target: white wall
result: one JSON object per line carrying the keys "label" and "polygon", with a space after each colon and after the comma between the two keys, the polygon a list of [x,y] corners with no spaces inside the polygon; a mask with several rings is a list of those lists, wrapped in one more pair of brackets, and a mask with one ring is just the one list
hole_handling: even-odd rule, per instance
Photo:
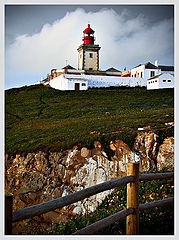
{"label": "white wall", "polygon": [[174,88],[174,78],[171,74],[165,73],[156,78],[155,79],[147,80],[147,90],[156,89],[170,88]]}
{"label": "white wall", "polygon": [[61,75],[57,77],[50,80],[49,85],[53,88],[60,90],[67,90],[68,88],[68,81],[67,79],[62,76],[64,75]]}
{"label": "white wall", "polygon": [[159,89],[159,78],[154,78],[156,79],[147,80],[147,90],[154,89]]}
{"label": "white wall", "polygon": [[[84,74],[80,75],[68,74],[64,74],[57,77],[55,78],[50,81],[50,86],[56,89],[63,90],[75,90],[75,83],[80,83],[80,90],[87,90],[89,86],[90,87],[97,87],[95,88],[115,86],[117,87],[122,86],[134,87],[139,86],[144,87],[148,86],[146,80],[142,78],[122,77],[109,76],[85,75]],[[82,86],[82,82],[86,84],[86,86]]]}
{"label": "white wall", "polygon": [[151,77],[151,71],[154,71],[155,73],[154,77],[155,76],[161,74],[161,70],[159,69],[145,69],[145,74],[144,72],[145,78],[146,79],[152,78]]}
{"label": "white wall", "polygon": [[[131,69],[131,76],[133,76],[134,77],[136,73],[136,77],[140,77],[141,77],[141,73],[142,71],[142,78],[144,78],[144,65],[142,65],[133,69]],[[139,73],[139,76],[138,75]]]}
{"label": "white wall", "polygon": [[[171,74],[167,73],[162,74],[159,78],[159,88],[174,88],[174,78]],[[169,82],[170,81],[172,82]]]}
{"label": "white wall", "polygon": [[103,76],[87,75],[83,75],[84,78],[88,79],[88,87],[98,87],[96,88],[102,87],[119,86],[126,86],[131,87],[142,86],[140,87],[145,86],[145,88],[147,84],[145,79],[141,78],[123,77],[107,76]]}
{"label": "white wall", "polygon": [[[63,75],[59,75],[61,76],[55,78],[51,80],[50,81],[49,85],[53,88],[60,90],[75,90],[75,83],[79,83],[80,85],[80,90],[87,90],[88,88],[88,81],[80,79],[83,77],[80,75],[64,74]],[[82,84],[85,84],[85,86],[82,86]]]}
{"label": "white wall", "polygon": [[155,72],[155,76],[161,73],[161,69],[145,69],[145,65],[141,65],[141,66],[131,69],[131,77],[133,74],[133,78],[135,75],[135,73],[137,78],[139,73],[139,77],[141,77],[141,71],[142,73],[142,78],[148,79],[151,78],[151,71],[154,71]]}
{"label": "white wall", "polygon": [[[80,90],[87,90],[88,88],[88,82],[87,81],[79,80],[71,79],[70,81],[68,78],[68,89],[65,90],[75,90],[75,83],[79,83],[80,85]],[[85,86],[81,86],[84,84],[85,84]]]}

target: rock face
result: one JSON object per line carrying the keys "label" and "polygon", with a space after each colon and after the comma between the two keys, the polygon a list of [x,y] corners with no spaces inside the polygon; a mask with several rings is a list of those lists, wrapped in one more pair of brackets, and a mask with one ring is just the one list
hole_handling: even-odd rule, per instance
{"label": "rock face", "polygon": [[134,145],[134,150],[138,155],[140,159],[140,171],[147,171],[151,168],[156,168],[157,164],[156,160],[157,158],[158,151],[159,145],[158,137],[155,133],[151,132],[147,133],[148,132],[138,132]]}
{"label": "rock face", "polygon": [[[29,153],[26,157],[18,155],[13,159],[9,159],[6,154],[6,178],[5,185],[6,193],[13,193],[13,211],[29,206],[55,199],[97,184],[126,175],[126,167],[128,162],[136,161],[140,163],[140,171],[148,170],[150,167],[162,169],[164,167],[168,167],[172,170],[174,163],[174,138],[167,138],[160,147],[157,135],[152,132],[138,132],[134,146],[133,151],[122,140],[110,141],[110,148],[114,151],[114,155],[110,160],[104,151],[100,142],[94,141],[94,149],[88,149],[84,147],[80,150],[75,145],[72,150],[46,154],[42,152],[34,153]],[[109,190],[91,197],[59,210],[52,211],[33,218],[39,222],[53,222],[58,223],[65,220],[70,216],[76,214],[85,213],[88,211],[94,211],[97,207],[112,190]],[[18,233],[29,220],[25,220],[14,224],[13,230],[14,234]]]}
{"label": "rock face", "polygon": [[157,168],[160,170],[164,168],[167,168],[169,170],[174,170],[174,138],[172,137],[165,139],[162,145],[160,146],[159,151],[157,157]]}

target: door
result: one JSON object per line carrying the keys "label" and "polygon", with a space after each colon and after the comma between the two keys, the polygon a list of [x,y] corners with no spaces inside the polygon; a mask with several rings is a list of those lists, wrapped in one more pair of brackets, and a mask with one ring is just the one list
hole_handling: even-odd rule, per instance
{"label": "door", "polygon": [[80,83],[75,83],[75,90],[80,90]]}

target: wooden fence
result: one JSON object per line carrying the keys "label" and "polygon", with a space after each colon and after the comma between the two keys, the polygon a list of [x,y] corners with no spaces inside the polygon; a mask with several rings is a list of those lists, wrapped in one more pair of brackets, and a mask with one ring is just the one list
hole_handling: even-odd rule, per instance
{"label": "wooden fence", "polygon": [[113,215],[103,219],[84,228],[72,234],[94,234],[108,226],[126,217],[126,234],[130,235],[139,234],[139,211],[153,208],[170,204],[174,204],[174,198],[168,198],[163,200],[157,201],[152,202],[139,205],[138,195],[139,189],[139,181],[147,181],[171,178],[175,177],[174,176],[174,172],[163,173],[145,174],[139,174],[139,163],[128,163],[127,170],[127,176],[105,182],[82,190],[63,197],[58,198],[50,201],[32,206],[19,210],[12,212],[13,199],[13,195],[5,195],[5,234],[8,235],[12,234],[12,223],[16,222],[42,214],[57,209],[64,207],[69,205],[101,192],[115,188],[127,184],[127,209],[121,211]]}

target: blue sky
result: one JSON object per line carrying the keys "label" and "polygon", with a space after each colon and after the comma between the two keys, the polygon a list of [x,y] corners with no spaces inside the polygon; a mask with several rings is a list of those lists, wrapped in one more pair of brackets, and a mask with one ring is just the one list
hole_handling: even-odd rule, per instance
{"label": "blue sky", "polygon": [[82,42],[82,33],[89,22],[95,32],[96,44],[101,45],[100,56],[100,68],[104,70],[110,67],[114,67],[122,71],[125,67],[129,69],[139,64],[150,61],[153,63],[157,59],[161,65],[174,65],[174,10],[172,5],[76,5],[5,5],[5,89],[33,84],[40,80],[47,75],[52,68],[61,68],[65,66],[66,62],[77,69],[77,48]]}

